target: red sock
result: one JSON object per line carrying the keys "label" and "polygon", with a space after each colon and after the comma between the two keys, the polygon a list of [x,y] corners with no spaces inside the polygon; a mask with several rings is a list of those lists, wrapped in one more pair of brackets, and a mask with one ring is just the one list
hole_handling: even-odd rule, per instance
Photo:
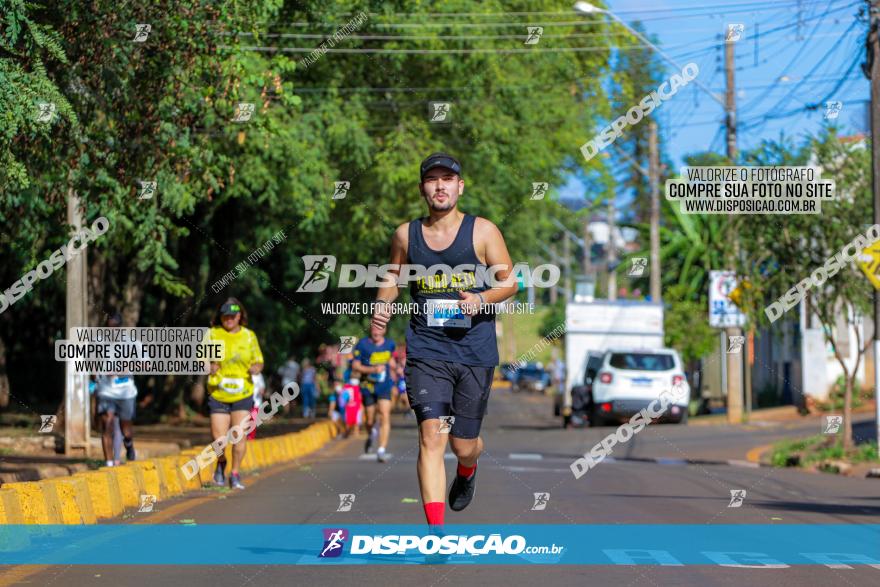
{"label": "red sock", "polygon": [[471,467],[465,467],[459,462],[457,470],[458,475],[466,478],[470,478],[474,473],[477,467],[476,463]]}
{"label": "red sock", "polygon": [[430,502],[424,504],[424,509],[428,525],[433,526],[441,526],[444,524],[445,502]]}

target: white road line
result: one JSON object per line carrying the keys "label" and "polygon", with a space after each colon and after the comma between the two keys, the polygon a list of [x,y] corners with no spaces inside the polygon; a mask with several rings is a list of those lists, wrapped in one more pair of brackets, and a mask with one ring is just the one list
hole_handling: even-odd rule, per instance
{"label": "white road line", "polygon": [[512,460],[542,460],[543,458],[542,454],[532,453],[510,453],[508,458]]}
{"label": "white road line", "polygon": [[548,468],[519,466],[503,466],[502,469],[512,472],[519,472],[526,473],[530,472],[551,473],[571,473],[571,469]]}
{"label": "white road line", "polygon": [[748,461],[742,460],[726,460],[727,464],[731,466],[745,467],[750,468],[760,468],[760,464]]}

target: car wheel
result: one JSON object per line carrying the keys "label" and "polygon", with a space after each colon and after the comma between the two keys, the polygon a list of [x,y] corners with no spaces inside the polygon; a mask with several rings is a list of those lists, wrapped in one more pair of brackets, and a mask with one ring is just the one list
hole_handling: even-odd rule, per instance
{"label": "car wheel", "polygon": [[688,410],[689,409],[685,408],[682,414],[677,423],[681,425],[687,425],[688,419]]}

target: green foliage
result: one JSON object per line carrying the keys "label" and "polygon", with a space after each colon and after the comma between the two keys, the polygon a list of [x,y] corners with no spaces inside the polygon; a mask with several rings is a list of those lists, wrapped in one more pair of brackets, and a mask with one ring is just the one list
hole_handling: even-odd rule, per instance
{"label": "green foliage", "polygon": [[[552,332],[560,327],[560,325],[565,325],[566,317],[565,312],[566,304],[564,298],[559,298],[556,304],[548,306],[548,310],[541,323],[539,334],[541,338],[546,338],[550,336]],[[555,332],[558,334],[558,330]]]}
{"label": "green foliage", "polygon": [[[139,3],[59,1],[49,10],[17,0],[0,0],[2,26],[0,97],[8,106],[0,123],[0,218],[9,229],[0,238],[5,262],[0,277],[8,285],[70,238],[65,216],[68,196],[75,191],[84,202],[87,221],[106,215],[112,229],[89,248],[90,323],[102,324],[106,313],[121,309],[127,323],[170,326],[207,323],[216,305],[232,294],[243,300],[266,355],[269,372],[287,355],[311,355],[319,344],[366,331],[367,317],[323,315],[320,302],[372,300],[376,291],[329,288],[321,295],[296,293],[304,273],[302,254],[334,254],[340,263],[385,264],[394,227],[425,212],[417,187],[417,163],[433,150],[448,150],[463,159],[466,189],[460,205],[464,211],[488,217],[502,228],[514,260],[534,261],[533,243],[553,235],[552,215],[574,226],[573,217],[553,199],[530,201],[532,181],[558,183],[583,161],[577,148],[609,105],[600,82],[611,51],[495,53],[486,49],[524,49],[520,39],[452,41],[441,36],[481,33],[477,27],[436,27],[436,17],[415,18],[406,33],[429,38],[424,41],[369,41],[354,36],[337,42],[336,48],[464,48],[475,52],[451,54],[326,53],[305,67],[306,53],[251,49],[255,47],[317,47],[322,39],[267,36],[266,32],[303,33],[283,23],[306,21],[329,36],[361,10],[373,13],[358,34],[388,34],[382,23],[399,22],[401,13],[529,11],[533,4],[456,0],[437,8],[415,0],[376,3],[271,1],[220,3],[209,0]],[[10,369],[17,370],[23,357],[50,357],[48,343],[64,329],[64,274],[60,271],[0,317],[0,335],[8,344]],[[288,235],[281,244],[219,292],[213,285],[280,229]],[[431,124],[427,115],[428,99],[452,102],[452,124]],[[59,118],[50,126],[38,126],[32,119],[36,101],[55,101]],[[250,122],[231,121],[239,103],[255,104]],[[159,183],[153,200],[137,199],[141,180]],[[522,25],[486,28],[485,34],[525,35]],[[346,199],[331,200],[336,180],[352,183]],[[133,42],[137,23],[152,24],[146,42]],[[391,334],[400,341],[406,320],[394,319]],[[552,1],[541,10],[569,10],[570,2]],[[553,27],[559,35],[581,30],[581,26]],[[600,33],[607,24],[598,16],[590,29]],[[454,19],[468,26],[486,20]]]}
{"label": "green foliage", "polygon": [[709,326],[708,321],[707,305],[697,298],[688,297],[686,286],[676,285],[668,289],[664,297],[667,306],[664,313],[665,346],[675,348],[680,354],[683,362],[687,363],[704,357],[714,349],[718,340],[718,331]]}
{"label": "green foliage", "polygon": [[770,460],[772,465],[778,467],[784,467],[796,462],[800,466],[808,466],[820,464],[830,460],[843,461],[851,463],[870,463],[880,461],[877,443],[872,441],[861,444],[849,450],[844,449],[843,445],[836,437],[821,434],[802,439],[783,441],[775,444],[771,450]]}

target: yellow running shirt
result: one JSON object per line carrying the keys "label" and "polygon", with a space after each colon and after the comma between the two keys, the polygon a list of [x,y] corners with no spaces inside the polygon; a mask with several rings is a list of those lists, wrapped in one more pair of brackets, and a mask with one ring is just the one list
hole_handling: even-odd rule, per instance
{"label": "yellow running shirt", "polygon": [[253,364],[265,362],[256,335],[250,329],[243,327],[235,334],[230,333],[221,327],[214,327],[209,330],[207,340],[222,341],[225,345],[225,358],[220,364],[220,369],[208,378],[208,392],[215,400],[227,403],[232,403],[253,396],[253,384],[251,376],[248,371]]}

